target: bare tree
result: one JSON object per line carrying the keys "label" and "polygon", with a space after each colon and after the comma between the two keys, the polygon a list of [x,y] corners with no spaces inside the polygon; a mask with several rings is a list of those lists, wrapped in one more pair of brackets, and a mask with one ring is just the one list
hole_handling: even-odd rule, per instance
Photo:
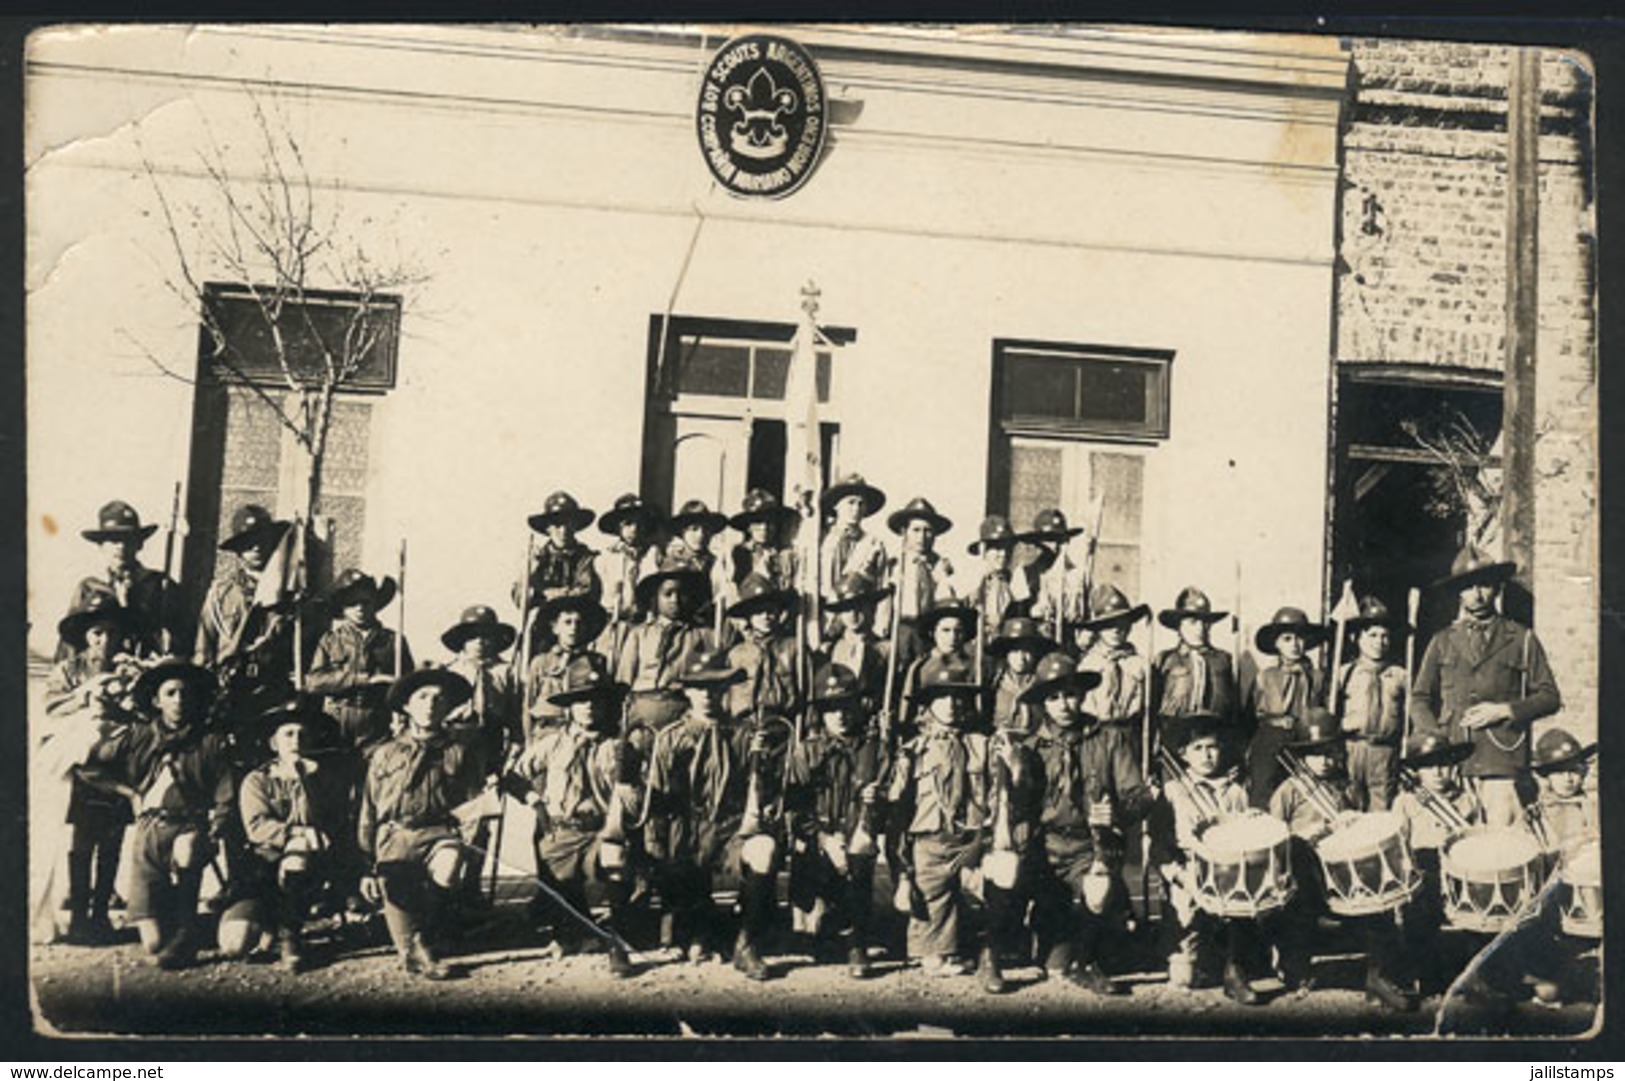
{"label": "bare tree", "polygon": [[1494,463],[1494,448],[1481,431],[1459,410],[1446,404],[1427,416],[1401,420],[1400,427],[1434,462],[1428,473],[1433,495],[1425,509],[1439,518],[1462,517],[1466,522],[1465,539],[1480,547],[1490,547],[1499,531],[1499,514],[1502,502],[1502,472]]}
{"label": "bare tree", "polygon": [[[381,263],[347,230],[338,188],[314,184],[301,145],[283,116],[273,117],[253,91],[245,91],[252,108],[257,149],[255,168],[245,173],[233,172],[225,150],[205,123],[206,145],[197,151],[207,194],[200,204],[181,203],[173,196],[143,148],[142,162],[158,206],[176,266],[165,278],[166,287],[200,319],[209,346],[199,376],[246,389],[291,434],[301,452],[304,480],[294,512],[309,521],[321,513],[321,478],[336,396],[354,383],[385,335],[393,332],[404,291],[422,283],[426,277],[404,262]],[[243,328],[229,320],[225,298],[248,298],[275,364],[272,374],[246,354]],[[147,359],[168,377],[194,382],[137,341]]]}

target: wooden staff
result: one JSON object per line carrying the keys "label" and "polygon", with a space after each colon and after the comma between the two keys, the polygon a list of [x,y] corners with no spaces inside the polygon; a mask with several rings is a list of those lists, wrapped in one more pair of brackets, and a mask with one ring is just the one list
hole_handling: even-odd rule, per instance
{"label": "wooden staff", "polygon": [[1418,620],[1421,590],[1413,586],[1408,592],[1407,603],[1407,618],[1409,627],[1406,639],[1405,654],[1405,667],[1406,675],[1403,699],[1404,705],[1402,754],[1409,743],[1412,731],[1411,714],[1412,685],[1415,673],[1415,646],[1418,629]]}
{"label": "wooden staff", "polygon": [[393,673],[398,680],[403,674],[404,623],[406,588],[407,543],[404,536],[400,543],[398,559],[396,632],[394,640]]}
{"label": "wooden staff", "polygon": [[903,561],[903,542],[900,536],[897,547],[898,573],[898,587],[893,591],[891,607],[892,618],[889,633],[889,650],[887,675],[881,715],[882,721],[882,741],[889,749],[891,733],[891,715],[897,676],[900,635],[902,585],[907,575],[907,569]]}
{"label": "wooden staff", "polygon": [[1334,631],[1331,678],[1328,682],[1331,689],[1328,705],[1331,712],[1341,720],[1342,716],[1340,683],[1343,651],[1347,622],[1349,617],[1347,601],[1352,601],[1352,580],[1345,579],[1340,597],[1332,612]]}
{"label": "wooden staff", "polygon": [[171,631],[171,584],[181,506],[182,482],[178,480],[174,484],[171,514],[165,542],[163,572],[159,597],[160,645],[163,653],[168,656],[172,650]]}
{"label": "wooden staff", "polygon": [[[517,685],[519,691],[521,716],[520,721],[522,737],[528,735],[530,702],[530,666],[528,662],[529,643],[531,639],[530,618],[530,587],[529,578],[534,546],[534,534],[527,531],[524,570],[522,578],[520,634],[510,669],[519,666]],[[507,803],[499,781],[496,794],[498,807],[497,821],[490,853],[489,900],[493,905],[496,900]],[[498,766],[499,777],[506,773],[506,761]]]}
{"label": "wooden staff", "polygon": [[[1141,693],[1142,700],[1141,707],[1142,730],[1141,735],[1141,755],[1142,775],[1148,782],[1151,777],[1152,759],[1151,668],[1154,657],[1155,617],[1147,618],[1146,655],[1144,659]],[[1147,825],[1142,823],[1140,841],[1141,861],[1141,892],[1144,922],[1149,926],[1151,907],[1150,889],[1151,865],[1151,832]]]}

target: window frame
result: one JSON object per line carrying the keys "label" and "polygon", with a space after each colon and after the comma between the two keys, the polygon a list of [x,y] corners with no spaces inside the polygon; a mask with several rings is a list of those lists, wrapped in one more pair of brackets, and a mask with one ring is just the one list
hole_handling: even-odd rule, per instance
{"label": "window frame", "polygon": [[[1172,350],[998,337],[992,343],[993,355],[991,415],[997,434],[1007,437],[1026,436],[1150,445],[1170,438]],[[1074,371],[1091,361],[1144,368],[1151,373],[1148,384],[1147,419],[1144,423],[1126,423],[1023,415],[1009,416],[1004,402],[1006,363],[1014,356],[1038,356],[1073,362]]]}
{"label": "window frame", "polygon": [[[297,299],[289,297],[289,303],[311,307],[332,308],[357,308],[364,302],[383,314],[389,320],[389,332],[381,334],[375,348],[379,355],[380,375],[367,375],[370,366],[364,365],[355,375],[336,385],[339,392],[372,395],[383,395],[397,386],[402,310],[402,297],[394,294],[377,294],[366,298],[354,291],[318,289],[302,289]],[[230,382],[244,381],[259,387],[288,389],[288,380],[274,358],[269,368],[252,368],[237,360],[228,360],[231,374],[223,376],[214,370],[214,341],[209,328],[210,319],[217,318],[209,309],[223,302],[249,304],[253,316],[264,321],[254,294],[270,292],[273,287],[235,282],[208,281],[204,283],[201,303],[206,310],[200,314],[198,351],[200,372],[204,377]],[[302,380],[296,374],[295,381],[307,386],[320,386],[320,379]]]}

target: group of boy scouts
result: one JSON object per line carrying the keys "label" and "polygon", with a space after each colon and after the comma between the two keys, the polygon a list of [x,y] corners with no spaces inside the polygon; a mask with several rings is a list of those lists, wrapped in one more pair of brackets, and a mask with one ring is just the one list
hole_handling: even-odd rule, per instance
{"label": "group of boy scouts", "polygon": [[[1151,656],[1131,640],[1154,615],[1070,554],[1080,533],[1057,508],[1040,511],[1025,532],[996,514],[983,522],[961,572],[938,547],[952,523],[919,497],[872,525],[888,497],[855,474],[822,492],[815,596],[804,583],[797,510],[756,489],[732,518],[692,500],[670,517],[630,493],[600,516],[559,491],[533,516],[531,573],[514,591],[520,626],[475,603],[441,636],[445,657],[424,666],[379,616],[396,598],[395,580],[343,569],[322,598],[266,599],[259,580],[292,525],[253,505],[235,510],[189,658],[175,656],[178,588],[138,557],[155,528],[124,502],[110,502],[83,536],[103,553],[106,569],[75,589],[46,698],[69,802],[65,939],[74,944],[113,943],[112,906],[163,968],[192,964],[211,911],[223,955],[274,954],[293,972],[311,963],[304,929],[321,913],[363,923],[379,910],[405,972],[433,981],[456,975],[447,947],[490,914],[481,878],[515,799],[533,811],[535,870],[529,916],[556,955],[601,948],[617,978],[657,959],[728,957],[746,979],[768,980],[788,930],[805,953],[866,979],[887,942],[874,882],[882,859],[907,922],[906,957],[932,976],[972,975],[989,994],[1009,990],[1006,970],[1031,967],[1097,996],[1128,993],[1111,974],[1115,943],[1156,904],[1170,982],[1259,1004],[1254,982],[1275,975],[1291,993],[1315,987],[1314,953],[1328,910],[1314,887],[1269,919],[1215,919],[1191,905],[1190,854],[1214,816],[1264,810],[1289,827],[1297,859],[1335,825],[1326,812],[1398,811],[1430,883],[1400,911],[1363,919],[1368,1000],[1401,1011],[1454,976],[1416,965],[1439,927],[1437,798],[1476,824],[1515,827],[1532,817],[1572,842],[1599,828],[1584,772],[1593,751],[1558,728],[1533,741],[1530,723],[1558,711],[1559,694],[1538,637],[1499,613],[1498,593],[1515,568],[1467,547],[1432,594],[1460,616],[1431,639],[1413,676],[1397,656],[1411,625],[1373,596],[1335,629],[1283,607],[1252,638],[1262,668],[1210,640],[1229,615],[1193,586],[1153,617],[1172,642]],[[733,920],[715,910],[716,888],[737,883]],[[1353,659],[1331,671],[1325,653],[1341,633]],[[113,891],[122,850],[129,858],[127,899]],[[580,537],[595,522],[609,544],[595,553]],[[222,887],[212,907],[198,900],[208,874]],[[1428,791],[1399,791],[1402,772]]]}

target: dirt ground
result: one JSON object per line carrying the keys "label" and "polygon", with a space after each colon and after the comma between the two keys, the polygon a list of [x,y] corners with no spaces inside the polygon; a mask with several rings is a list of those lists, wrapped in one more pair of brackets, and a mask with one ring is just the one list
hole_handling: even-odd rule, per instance
{"label": "dirt ground", "polygon": [[[1170,989],[1154,953],[1142,942],[1125,940],[1111,964],[1132,992],[1122,998],[1100,999],[1060,981],[1040,982],[1037,968],[1010,968],[1011,992],[987,996],[971,977],[932,978],[876,953],[874,978],[854,982],[840,964],[818,964],[787,942],[766,951],[775,979],[753,984],[724,961],[698,965],[635,953],[642,971],[629,981],[611,980],[602,956],[551,957],[543,938],[528,926],[520,897],[502,901],[478,930],[447,951],[461,978],[432,984],[404,975],[377,924],[343,926],[331,920],[312,928],[312,970],[292,976],[266,960],[226,961],[207,951],[193,970],[167,973],[153,966],[133,941],[110,947],[35,946],[30,959],[37,1027],[44,1033],[227,1035],[600,1035],[801,1037],[994,1036],[1429,1036],[1442,1001],[1434,995],[1414,1014],[1395,1014],[1367,1004],[1359,989],[1364,965],[1357,952],[1319,953],[1316,964],[1317,989],[1305,996],[1282,995],[1274,982],[1258,982],[1268,1004],[1250,1008],[1230,1003],[1219,990]],[[1592,1027],[1595,1008],[1576,1002],[1555,1010],[1526,1004],[1495,1014],[1452,1006],[1446,1030],[1460,1034],[1578,1035]],[[1583,987],[1595,977],[1595,960],[1585,959],[1575,981]]]}

